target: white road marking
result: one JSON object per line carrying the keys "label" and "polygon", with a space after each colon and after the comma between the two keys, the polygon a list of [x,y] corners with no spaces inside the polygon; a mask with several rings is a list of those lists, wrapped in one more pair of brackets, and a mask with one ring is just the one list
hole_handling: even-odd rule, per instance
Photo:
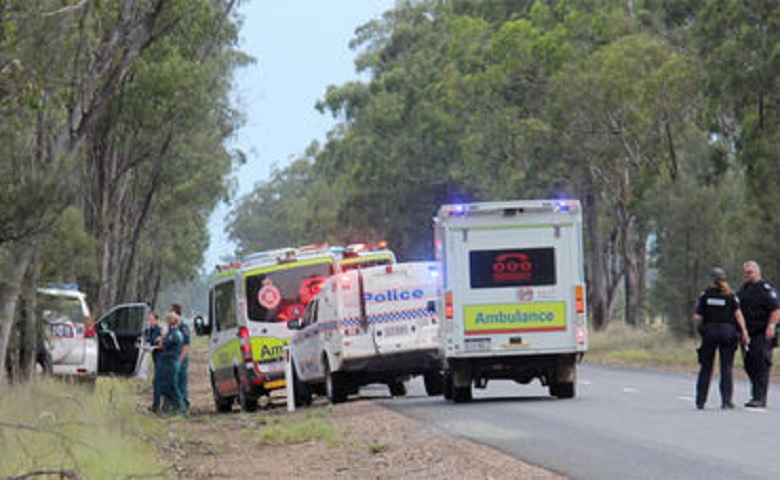
{"label": "white road marking", "polygon": [[632,387],[623,387],[622,391],[625,393],[640,393],[640,390]]}

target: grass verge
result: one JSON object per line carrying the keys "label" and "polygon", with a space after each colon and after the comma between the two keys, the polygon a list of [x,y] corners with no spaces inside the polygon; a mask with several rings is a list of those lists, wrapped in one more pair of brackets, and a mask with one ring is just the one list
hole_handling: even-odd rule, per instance
{"label": "grass verge", "polygon": [[45,379],[30,384],[4,388],[0,403],[0,473],[13,477],[22,477],[31,473],[57,475],[61,478],[92,478],[165,477],[167,466],[156,462],[147,442],[143,441],[148,432],[160,427],[152,424],[134,411],[133,382],[100,378],[94,391],[88,387],[50,379]]}

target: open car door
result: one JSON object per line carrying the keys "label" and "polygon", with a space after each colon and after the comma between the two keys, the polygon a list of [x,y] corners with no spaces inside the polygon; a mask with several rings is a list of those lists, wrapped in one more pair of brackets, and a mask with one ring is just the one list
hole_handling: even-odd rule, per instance
{"label": "open car door", "polygon": [[148,351],[148,345],[143,345],[146,341],[143,334],[151,308],[146,303],[130,303],[115,306],[100,318],[96,323],[96,327],[98,339],[98,375],[143,376],[145,369],[143,368],[144,360],[148,355],[143,354]]}

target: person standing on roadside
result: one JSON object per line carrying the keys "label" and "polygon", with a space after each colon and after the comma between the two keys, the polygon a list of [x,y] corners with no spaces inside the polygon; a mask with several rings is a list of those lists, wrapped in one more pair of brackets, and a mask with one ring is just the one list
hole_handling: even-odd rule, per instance
{"label": "person standing on roadside", "polygon": [[762,278],[760,267],[755,261],[748,261],[743,264],[743,274],[745,282],[737,293],[750,338],[750,345],[744,356],[744,367],[751,384],[751,400],[744,405],[750,408],[765,408],[767,403],[767,397],[772,359],[772,350],[775,345],[775,329],[780,317],[780,303],[775,288]]}
{"label": "person standing on roadside", "polygon": [[160,355],[160,359],[162,364],[161,374],[161,390],[164,401],[162,408],[162,414],[176,414],[180,413],[184,410],[178,383],[179,361],[183,343],[183,338],[181,332],[177,327],[179,320],[178,316],[175,312],[171,311],[165,315],[165,322],[168,326],[167,332],[162,339],[162,350]]}
{"label": "person standing on roadside", "polygon": [[720,268],[715,268],[709,274],[712,284],[699,296],[692,322],[701,335],[701,344],[697,351],[700,368],[696,385],[696,409],[703,409],[707,399],[716,351],[719,353],[720,369],[720,385],[721,409],[733,409],[734,405],[732,400],[733,388],[733,362],[740,336],[743,344],[749,341],[745,323],[737,296],[731,291],[726,279],[726,272]]}
{"label": "person standing on roadside", "polygon": [[178,326],[183,338],[183,343],[181,353],[179,359],[179,368],[177,380],[183,408],[185,414],[189,414],[190,408],[190,404],[188,392],[188,381],[189,355],[191,339],[191,334],[189,326],[183,321],[182,312],[182,306],[178,303],[174,303],[170,309],[177,314],[179,318]]}
{"label": "person standing on roadside", "polygon": [[162,330],[159,324],[157,312],[149,312],[149,325],[146,331],[146,341],[152,346],[153,374],[153,400],[149,410],[154,413],[159,413],[160,410],[162,390],[161,386],[162,376],[162,362],[160,359],[160,349],[162,338]]}

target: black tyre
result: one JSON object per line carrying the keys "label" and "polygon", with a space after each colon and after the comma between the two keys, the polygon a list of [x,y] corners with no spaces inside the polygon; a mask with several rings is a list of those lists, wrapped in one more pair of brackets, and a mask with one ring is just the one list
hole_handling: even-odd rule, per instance
{"label": "black tyre", "polygon": [[425,373],[423,377],[424,381],[425,389],[428,396],[437,396],[442,394],[445,388],[444,375],[438,370],[433,370]]}
{"label": "black tyre", "polygon": [[309,406],[312,401],[312,394],[308,385],[301,382],[293,363],[292,370],[292,377],[294,393],[294,403],[296,407]]}
{"label": "black tyre", "polygon": [[326,362],[325,369],[325,386],[327,398],[331,404],[343,403],[346,399],[347,395],[341,378],[336,374],[332,373],[328,364]]}
{"label": "black tyre", "polygon": [[240,406],[243,411],[251,413],[257,411],[258,407],[258,399],[252,396],[250,392],[247,391],[243,385],[239,382],[239,402]]}
{"label": "black tyre", "polygon": [[443,376],[443,395],[446,400],[451,400],[453,396],[453,386],[451,373],[447,372]]}
{"label": "black tyre", "polygon": [[575,396],[575,383],[554,383],[549,386],[549,390],[551,395],[562,399],[569,399]]}
{"label": "black tyre", "polygon": [[388,384],[389,391],[392,396],[397,397],[405,396],[407,392],[406,386],[402,380],[396,380],[389,383]]}
{"label": "black tyre", "polygon": [[224,413],[231,412],[234,401],[233,397],[225,398],[221,397],[216,387],[216,385],[212,372],[211,377],[211,385],[214,402],[216,411],[220,413]]}
{"label": "black tyre", "polygon": [[453,395],[452,395],[454,403],[463,403],[468,402],[472,400],[472,389],[470,384],[466,387],[453,387]]}

